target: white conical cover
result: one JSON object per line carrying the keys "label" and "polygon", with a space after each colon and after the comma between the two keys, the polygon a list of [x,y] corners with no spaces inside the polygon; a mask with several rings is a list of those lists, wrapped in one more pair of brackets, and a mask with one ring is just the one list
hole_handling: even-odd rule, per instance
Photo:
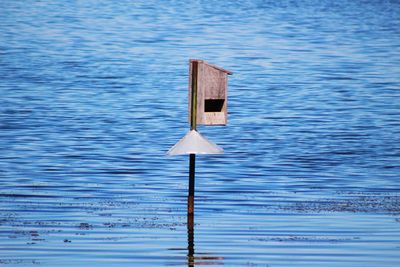
{"label": "white conical cover", "polygon": [[170,149],[167,153],[170,156],[186,154],[223,154],[223,149],[217,145],[207,139],[195,130],[190,130],[187,134]]}

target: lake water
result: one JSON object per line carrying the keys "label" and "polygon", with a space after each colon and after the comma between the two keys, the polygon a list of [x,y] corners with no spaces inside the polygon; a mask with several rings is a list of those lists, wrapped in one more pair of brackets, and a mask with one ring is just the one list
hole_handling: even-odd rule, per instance
{"label": "lake water", "polygon": [[[305,266],[400,267],[400,1],[276,1],[21,1],[1,0],[0,8],[0,265],[13,266],[269,266]],[[224,127],[199,127],[200,132],[225,149],[225,155],[197,156],[196,169],[196,214],[193,240],[188,236],[186,222],[186,203],[188,180],[188,156],[166,157],[165,152],[187,132],[188,61],[191,57],[202,59],[234,72],[229,78],[228,125]]]}

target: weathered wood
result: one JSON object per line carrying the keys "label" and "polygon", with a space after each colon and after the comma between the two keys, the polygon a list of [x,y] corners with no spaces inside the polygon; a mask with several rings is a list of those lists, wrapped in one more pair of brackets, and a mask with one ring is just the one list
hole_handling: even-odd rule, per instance
{"label": "weathered wood", "polygon": [[197,107],[198,81],[198,62],[193,62],[191,65],[191,77],[190,104],[191,102],[190,107],[191,107],[190,112],[191,116],[190,121],[191,130],[196,130],[197,118]]}
{"label": "weathered wood", "polygon": [[[194,73],[193,70],[193,66],[197,64],[197,95],[196,100],[197,100],[196,120],[197,124],[208,125],[227,125],[227,75],[231,75],[232,72],[208,63],[206,61],[191,59],[189,62],[189,99],[191,99],[191,87]],[[192,110],[190,102],[189,104],[189,120],[192,116],[191,115]]]}
{"label": "weathered wood", "polygon": [[203,121],[204,121],[203,125],[225,125],[227,124],[227,120],[226,111],[224,112],[207,112],[204,117]]}
{"label": "weathered wood", "polygon": [[217,66],[209,63],[203,60],[195,59],[190,59],[189,61],[190,63],[194,61],[196,61],[200,63],[205,63],[209,66],[221,71],[227,73],[228,75],[232,75],[233,73],[230,71]]}
{"label": "weathered wood", "polygon": [[203,72],[202,83],[202,89],[204,90],[205,98],[208,99],[225,99],[226,93],[226,89],[227,81],[226,76],[227,76],[225,72],[222,72],[212,67],[206,65]]}

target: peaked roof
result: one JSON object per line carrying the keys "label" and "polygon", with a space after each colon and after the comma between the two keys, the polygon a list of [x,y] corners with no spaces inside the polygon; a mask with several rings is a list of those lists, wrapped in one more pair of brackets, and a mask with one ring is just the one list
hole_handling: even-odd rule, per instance
{"label": "peaked roof", "polygon": [[207,61],[196,59],[190,59],[190,62],[196,62],[203,63],[220,71],[227,73],[228,75],[232,75],[232,72],[230,71],[217,66],[209,63]]}
{"label": "peaked roof", "polygon": [[203,136],[195,130],[190,130],[187,134],[172,147],[167,153],[170,156],[186,154],[223,154],[223,149],[214,143],[210,141]]}

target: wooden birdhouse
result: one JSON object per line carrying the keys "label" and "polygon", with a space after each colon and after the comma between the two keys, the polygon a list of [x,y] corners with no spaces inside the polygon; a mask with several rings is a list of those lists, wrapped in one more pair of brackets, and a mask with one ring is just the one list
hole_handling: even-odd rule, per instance
{"label": "wooden birdhouse", "polygon": [[[207,125],[227,125],[227,90],[228,78],[227,76],[232,74],[231,72],[222,68],[210,64],[205,61],[190,59],[189,76],[189,121],[193,118],[191,113],[193,109],[196,113],[194,117],[196,124]],[[196,108],[192,109],[192,104],[194,104]]]}

